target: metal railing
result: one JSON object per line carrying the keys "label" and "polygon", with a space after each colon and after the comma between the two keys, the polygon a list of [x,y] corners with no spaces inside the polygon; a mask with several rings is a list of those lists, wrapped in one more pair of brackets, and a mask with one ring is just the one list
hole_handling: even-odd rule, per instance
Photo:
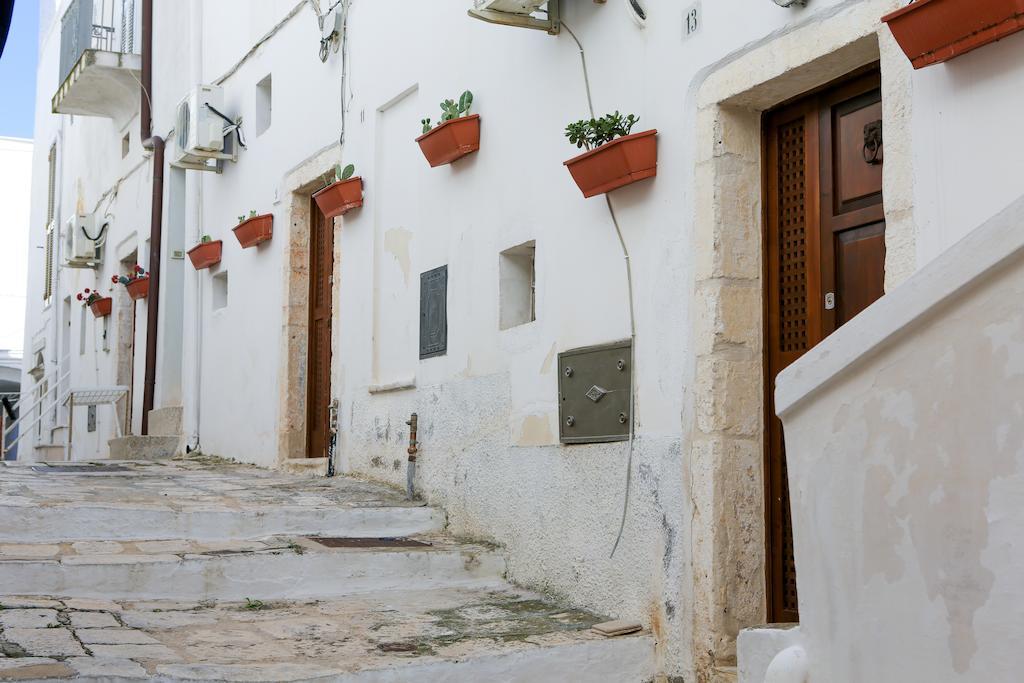
{"label": "metal railing", "polygon": [[85,50],[90,49],[124,53],[135,53],[136,15],[135,0],[72,0],[61,21],[60,82],[64,81],[78,62]]}
{"label": "metal railing", "polygon": [[[47,387],[45,391],[31,402],[27,402],[23,391],[19,406],[19,413],[18,418],[6,424],[0,437],[0,460],[5,460],[8,452],[12,450],[51,411],[55,414],[61,402],[63,392],[59,388],[69,381],[71,373],[69,357],[66,357],[59,366],[36,386],[43,385]],[[62,375],[61,368],[67,368]],[[46,401],[53,394],[52,400]],[[16,429],[17,435],[13,436]]]}

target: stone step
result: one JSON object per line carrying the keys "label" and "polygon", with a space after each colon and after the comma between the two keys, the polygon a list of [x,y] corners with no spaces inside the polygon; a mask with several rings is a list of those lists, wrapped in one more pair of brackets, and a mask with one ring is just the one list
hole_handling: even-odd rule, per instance
{"label": "stone step", "polygon": [[180,436],[182,432],[183,407],[179,406],[172,406],[152,410],[149,412],[148,425],[148,432],[150,436]]}
{"label": "stone step", "polygon": [[155,460],[172,458],[179,452],[181,439],[179,436],[125,436],[109,440],[109,459],[114,460]]}
{"label": "stone step", "polygon": [[3,591],[23,595],[56,595],[78,598],[198,600],[239,600],[255,595],[274,600],[333,597],[371,591],[499,584],[505,573],[505,560],[500,554],[480,545],[455,543],[439,537],[419,537],[426,544],[415,547],[384,547],[371,540],[371,547],[333,548],[305,537],[275,537],[258,541],[197,543],[190,541],[155,541],[130,543],[103,541],[55,544],[0,544],[0,573]]}
{"label": "stone step", "polygon": [[62,462],[65,458],[65,445],[62,443],[52,443],[50,444],[39,444],[34,447],[35,457],[35,462]]}
{"label": "stone step", "polygon": [[560,606],[536,594],[505,587],[496,589],[454,588],[369,593],[340,600],[278,602],[252,594],[247,601],[206,603],[190,602],[126,602],[0,597],[0,618],[6,650],[23,656],[0,659],[0,679],[50,679],[198,681],[270,681],[323,680],[364,683],[496,681],[524,683],[539,681],[584,681],[598,683],[640,683],[655,678],[654,640],[648,633],[606,639],[589,630],[602,617]]}

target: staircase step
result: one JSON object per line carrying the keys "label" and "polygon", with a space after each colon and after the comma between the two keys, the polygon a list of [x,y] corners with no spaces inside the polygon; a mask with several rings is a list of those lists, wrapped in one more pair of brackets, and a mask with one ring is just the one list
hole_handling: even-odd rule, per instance
{"label": "staircase step", "polygon": [[506,570],[503,556],[483,546],[450,542],[438,537],[419,537],[426,544],[414,547],[379,547],[376,540],[364,539],[372,547],[332,548],[305,537],[275,537],[261,540],[199,543],[188,541],[111,542],[99,541],[57,544],[0,545],[0,571],[4,592],[23,595],[58,595],[68,597],[125,600],[165,599],[170,600],[240,600],[256,594],[270,600],[335,597],[371,591],[499,584]]}
{"label": "staircase step", "polygon": [[182,432],[183,407],[179,406],[172,406],[152,410],[149,412],[148,425],[148,433],[152,436],[180,436]]}
{"label": "staircase step", "polygon": [[[4,636],[28,656],[4,660],[0,678],[70,678],[100,680],[158,679],[164,681],[258,681],[330,680],[351,683],[392,683],[416,680],[444,683],[498,680],[510,683],[542,681],[585,681],[599,683],[640,683],[654,678],[654,645],[651,635],[642,634],[606,639],[589,630],[602,617],[561,607],[536,594],[509,588],[454,588],[369,593],[340,600],[279,602],[252,593],[247,601],[209,603],[78,601],[55,598],[32,615],[51,627],[31,630],[48,635],[44,642],[24,629],[9,629]],[[22,615],[17,606],[36,606],[38,601],[0,596],[5,614],[15,621]]]}
{"label": "staircase step", "polygon": [[108,442],[109,446],[109,457],[113,460],[147,460],[170,459],[179,452],[181,438],[177,436],[125,436],[112,439]]}
{"label": "staircase step", "polygon": [[34,448],[36,462],[60,462],[65,460],[65,445],[62,443],[52,443],[50,444],[37,444]]}

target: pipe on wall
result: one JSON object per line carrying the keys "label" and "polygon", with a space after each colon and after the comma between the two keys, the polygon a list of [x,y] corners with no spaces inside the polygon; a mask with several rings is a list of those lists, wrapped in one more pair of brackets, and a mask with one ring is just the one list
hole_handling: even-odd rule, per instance
{"label": "pipe on wall", "polygon": [[145,367],[142,409],[141,434],[148,435],[149,412],[153,409],[155,392],[160,292],[160,270],[162,250],[163,185],[164,175],[164,141],[161,137],[152,135],[151,87],[152,83],[152,30],[153,0],[142,0],[142,64],[140,106],[140,135],[143,147],[153,151],[152,160],[153,164],[149,261],[150,292],[148,299]]}

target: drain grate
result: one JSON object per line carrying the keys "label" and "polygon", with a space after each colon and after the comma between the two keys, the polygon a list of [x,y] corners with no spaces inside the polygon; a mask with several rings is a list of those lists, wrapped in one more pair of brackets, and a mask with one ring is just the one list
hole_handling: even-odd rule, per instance
{"label": "drain grate", "polygon": [[118,465],[39,465],[30,467],[32,471],[42,473],[84,473],[111,472],[125,472],[130,471],[129,468]]}
{"label": "drain grate", "polygon": [[402,537],[382,538],[323,537],[308,537],[313,541],[325,546],[335,548],[397,548],[430,547],[430,543],[424,542]]}

